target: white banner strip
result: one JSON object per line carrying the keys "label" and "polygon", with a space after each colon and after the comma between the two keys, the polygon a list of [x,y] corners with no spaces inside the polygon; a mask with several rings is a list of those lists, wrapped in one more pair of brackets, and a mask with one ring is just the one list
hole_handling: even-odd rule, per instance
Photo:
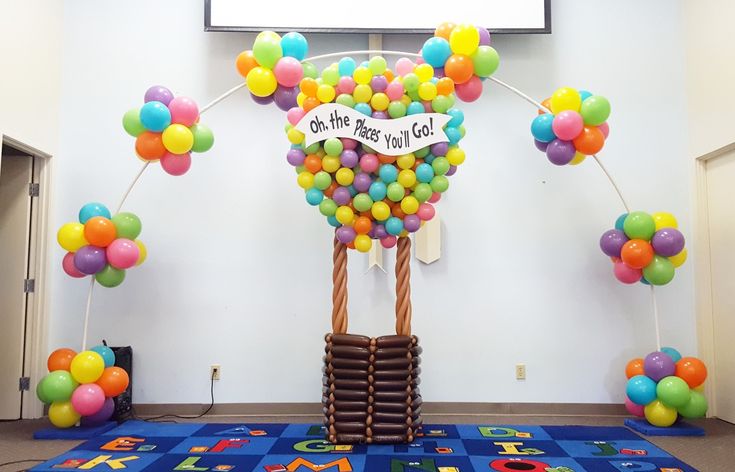
{"label": "white banner strip", "polygon": [[316,107],[306,114],[295,127],[305,135],[305,146],[333,137],[348,138],[356,140],[385,155],[400,155],[409,153],[438,142],[449,141],[442,128],[452,118],[448,115],[437,113],[421,113],[394,119],[376,119],[365,115],[349,107],[335,103],[328,103]]}

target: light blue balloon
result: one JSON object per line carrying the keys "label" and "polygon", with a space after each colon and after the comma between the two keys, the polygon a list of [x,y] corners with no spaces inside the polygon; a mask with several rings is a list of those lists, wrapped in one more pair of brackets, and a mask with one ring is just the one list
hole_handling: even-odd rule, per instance
{"label": "light blue balloon", "polygon": [[368,192],[373,201],[381,201],[386,197],[387,193],[387,188],[385,184],[381,181],[376,181],[371,184]]}
{"label": "light blue balloon", "polygon": [[356,189],[355,189],[353,185],[350,185],[346,187],[350,193],[351,196],[353,197],[358,193]]}
{"label": "light blue balloon", "polygon": [[682,356],[679,351],[674,348],[670,347],[662,347],[660,351],[666,354],[667,354],[673,359],[674,363],[678,362],[682,357]]}
{"label": "light blue balloon", "polygon": [[579,90],[580,96],[581,96],[581,100],[583,101],[587,98],[593,95],[592,93],[586,90]]}
{"label": "light blue balloon", "polygon": [[385,223],[385,228],[388,233],[392,235],[399,235],[403,229],[403,224],[402,220],[396,217],[390,217]]}
{"label": "light blue balloon", "polygon": [[616,229],[620,231],[624,231],[624,222],[628,215],[628,213],[624,213],[618,217],[615,223],[615,229]]}
{"label": "light blue balloon", "polygon": [[434,67],[444,67],[445,63],[452,53],[450,45],[446,39],[439,37],[432,37],[425,42],[422,49],[422,56],[427,63]]}
{"label": "light blue balloon", "polygon": [[424,157],[424,162],[428,164],[431,164],[436,157],[432,154],[428,154],[428,155]]}
{"label": "light blue balloon", "polygon": [[642,278],[638,281],[641,283],[645,285],[650,285],[650,283],[649,281],[644,278],[646,277],[640,277]]}
{"label": "light blue balloon", "polygon": [[372,110],[370,105],[366,103],[357,103],[354,108],[357,111],[367,116],[371,116],[372,114]]}
{"label": "light blue balloon", "polygon": [[315,206],[319,205],[323,199],[324,196],[321,190],[314,188],[312,188],[306,191],[306,200],[310,205]]}
{"label": "light blue balloon", "polygon": [[336,228],[340,227],[341,225],[335,216],[328,216],[327,219],[328,224]]}
{"label": "light blue balloon", "polygon": [[143,105],[140,110],[140,119],[143,125],[150,131],[157,132],[161,132],[171,124],[171,114],[167,106],[158,101],[150,101]]}
{"label": "light blue balloon", "polygon": [[90,350],[95,352],[99,354],[103,359],[105,368],[115,366],[115,357],[114,353],[111,348],[104,345],[98,345],[91,348]]}
{"label": "light blue balloon", "polygon": [[79,217],[79,222],[83,224],[93,217],[100,216],[107,218],[111,218],[111,214],[108,208],[104,205],[100,203],[96,202],[91,202],[86,204],[80,209],[78,217]]}
{"label": "light blue balloon", "polygon": [[350,57],[345,57],[340,59],[338,63],[338,69],[340,76],[347,76],[351,77],[353,74],[357,66],[355,60]]}
{"label": "light blue balloon", "polygon": [[536,140],[543,142],[550,142],[557,138],[556,137],[552,128],[552,124],[554,117],[552,114],[545,114],[539,115],[532,121],[531,128],[531,133]]}
{"label": "light blue balloon", "polygon": [[656,382],[650,378],[644,375],[636,375],[628,380],[626,387],[626,393],[629,399],[634,403],[640,405],[647,405],[657,398],[656,387]]}
{"label": "light blue balloon", "polygon": [[308,52],[308,42],[304,36],[297,32],[289,32],[282,37],[281,42],[281,46],[284,56],[289,56],[301,61],[305,58]]}
{"label": "light blue balloon", "polygon": [[411,102],[407,108],[407,115],[419,114],[425,112],[425,109],[423,104],[417,101],[413,101],[415,102]]}
{"label": "light blue balloon", "polygon": [[385,164],[380,167],[379,172],[379,176],[383,182],[387,184],[397,181],[398,171],[394,165]]}
{"label": "light blue balloon", "polygon": [[447,137],[449,144],[452,145],[457,144],[461,138],[461,133],[459,129],[455,127],[445,127],[444,132]]}
{"label": "light blue balloon", "polygon": [[452,109],[447,110],[446,114],[452,117],[451,118],[448,123],[447,121],[447,126],[452,127],[459,127],[463,123],[464,119],[464,115],[461,110],[454,108],[450,108]]}
{"label": "light blue balloon", "polygon": [[415,171],[416,177],[419,182],[426,183],[430,183],[434,176],[434,171],[432,166],[425,162],[416,167]]}

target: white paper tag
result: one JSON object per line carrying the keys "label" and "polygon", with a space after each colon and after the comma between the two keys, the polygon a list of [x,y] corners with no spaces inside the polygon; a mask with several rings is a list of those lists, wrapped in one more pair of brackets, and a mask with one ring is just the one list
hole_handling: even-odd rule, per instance
{"label": "white paper tag", "polygon": [[364,144],[382,154],[395,156],[412,152],[435,143],[449,141],[442,128],[452,118],[448,115],[437,113],[421,113],[394,119],[376,119],[365,115],[349,107],[335,103],[328,103],[316,107],[306,114],[295,127],[305,135],[305,147],[315,142],[334,137],[351,138]]}

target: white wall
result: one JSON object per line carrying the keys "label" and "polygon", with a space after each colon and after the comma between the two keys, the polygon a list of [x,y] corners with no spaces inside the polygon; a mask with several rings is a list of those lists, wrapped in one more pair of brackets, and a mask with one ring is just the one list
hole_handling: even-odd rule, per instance
{"label": "white wall", "polygon": [[[439,263],[413,266],[414,329],[425,349],[422,393],[427,401],[535,402],[622,402],[625,361],[655,349],[649,289],[623,286],[613,279],[610,262],[599,251],[598,238],[623,210],[602,172],[591,162],[575,168],[552,166],[533,146],[528,129],[536,110],[492,84],[478,103],[465,104],[468,157],[439,207],[444,223],[444,253]],[[257,106],[242,92],[202,116],[216,132],[215,149],[195,158],[190,174],[174,179],[154,165],[146,173],[124,208],[141,215],[150,260],[130,272],[124,285],[96,291],[90,336],[135,347],[135,398],[137,402],[207,402],[209,364],[222,363],[224,377],[216,386],[217,402],[267,402],[320,401],[322,336],[330,327],[331,232],[321,216],[306,205],[292,169],[285,161],[284,114],[273,107]],[[606,95],[613,104],[610,141],[601,156],[635,209],[673,211],[688,237],[690,218],[683,47],[678,3],[668,1],[618,2],[554,1],[552,35],[495,37],[502,60],[498,76],[541,100],[559,86],[572,85]],[[61,153],[65,163],[57,171],[55,227],[73,218],[84,201],[99,200],[114,206],[141,165],[133,153],[133,141],[119,125],[126,109],[140,105],[146,87],[159,82],[204,103],[241,81],[233,65],[237,53],[251,46],[255,35],[202,32],[202,0],[110,3],[82,0],[65,4]],[[350,266],[351,332],[373,335],[390,333],[393,328],[393,278],[374,272],[364,275],[365,257],[353,253]],[[670,285],[659,290],[664,342],[690,354],[695,352],[692,270],[686,265]],[[79,345],[87,283],[67,278],[59,268],[55,273],[50,347]],[[367,36],[309,36],[312,53],[365,48]],[[425,38],[385,37],[384,47],[416,50]],[[528,381],[514,381],[514,363],[527,362]],[[63,253],[56,248],[53,258],[59,264]]]}

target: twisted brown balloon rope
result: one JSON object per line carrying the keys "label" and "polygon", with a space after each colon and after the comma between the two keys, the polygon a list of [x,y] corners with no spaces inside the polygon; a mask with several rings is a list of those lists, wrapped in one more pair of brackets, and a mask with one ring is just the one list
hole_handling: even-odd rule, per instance
{"label": "twisted brown balloon rope", "polygon": [[334,238],[333,261],[333,272],[332,276],[333,282],[333,289],[332,298],[333,302],[332,317],[332,329],[334,334],[343,334],[347,332],[348,321],[347,304],[348,300],[347,287],[347,246]]}
{"label": "twisted brown balloon rope", "polygon": [[398,239],[397,247],[396,264],[396,334],[408,336],[411,334],[411,319],[412,313],[410,279],[410,254],[411,242],[408,237],[403,237]]}

